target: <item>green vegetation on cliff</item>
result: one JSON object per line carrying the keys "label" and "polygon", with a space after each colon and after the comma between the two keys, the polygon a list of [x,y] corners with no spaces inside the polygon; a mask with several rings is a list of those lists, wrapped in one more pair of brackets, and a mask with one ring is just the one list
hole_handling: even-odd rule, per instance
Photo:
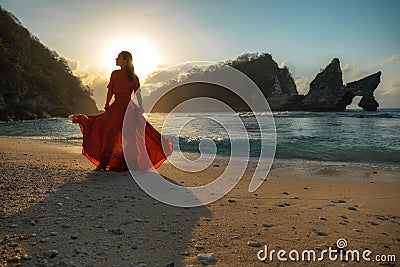
{"label": "green vegetation on cliff", "polygon": [[65,59],[59,56],[55,51],[51,51],[46,47],[21,24],[16,17],[7,11],[0,7],[0,120],[16,120],[41,118],[51,116],[67,116],[71,114],[79,113],[94,114],[98,112],[95,102],[91,97],[91,93],[88,87],[83,86],[80,80],[73,75]]}

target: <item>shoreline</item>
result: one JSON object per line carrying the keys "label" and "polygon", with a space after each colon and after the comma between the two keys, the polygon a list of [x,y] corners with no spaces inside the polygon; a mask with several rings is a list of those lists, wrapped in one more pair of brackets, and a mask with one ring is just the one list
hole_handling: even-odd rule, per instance
{"label": "shoreline", "polygon": [[[396,163],[390,162],[367,162],[345,161],[336,161],[318,160],[299,158],[274,158],[273,163],[279,163],[284,164],[284,163],[316,165],[341,166],[347,165],[348,166],[360,167],[383,168],[391,169],[395,171],[400,170],[400,162]],[[60,147],[64,147],[66,149],[71,148],[72,151],[76,152],[81,146],[81,140],[72,139],[74,140],[59,139],[45,138],[33,136],[0,136],[0,139],[8,138],[13,139],[25,139],[33,141],[39,144],[52,145]],[[187,155],[190,158],[197,158],[199,154],[194,152],[183,151],[183,154]],[[228,160],[230,156],[221,155],[217,155],[216,158],[220,158],[222,160]],[[254,162],[260,158],[251,156],[249,158],[249,162]]]}
{"label": "shoreline", "polygon": [[[400,191],[399,170],[376,166],[347,166],[298,162],[288,165],[287,161],[276,161],[262,185],[254,192],[247,191],[254,165],[249,165],[240,181],[227,195],[212,203],[196,208],[183,208],[170,206],[155,200],[138,187],[128,172],[93,172],[94,166],[75,148],[65,144],[60,145],[24,138],[8,138],[0,138],[0,152],[1,166],[0,193],[2,204],[0,211],[0,264],[28,266],[36,265],[51,266],[58,264],[68,266],[80,265],[105,266],[115,265],[126,266],[136,266],[141,263],[163,266],[173,262],[177,266],[204,266],[198,258],[199,254],[214,253],[215,260],[206,264],[221,266],[266,266],[257,257],[257,252],[267,244],[269,250],[314,249],[318,252],[329,247],[333,248],[338,239],[345,238],[349,244],[348,248],[363,250],[367,248],[376,254],[400,256]],[[184,186],[197,186],[213,181],[223,170],[227,160],[216,158],[210,168],[196,173],[183,172],[167,161],[157,170],[164,177]],[[325,258],[323,263],[335,266],[358,266],[357,262],[332,262]],[[320,266],[321,262],[298,262],[298,266]],[[275,265],[283,264],[275,258],[270,264]]]}
{"label": "shoreline", "polygon": [[[268,175],[303,177],[307,177],[317,179],[324,179],[329,178],[344,179],[340,176],[343,172],[356,171],[357,173],[351,176],[346,176],[347,179],[357,180],[362,179],[374,181],[391,182],[400,182],[400,164],[380,163],[351,162],[337,161],[325,161],[302,159],[297,158],[293,159],[286,159],[274,158],[270,169]],[[4,137],[0,136],[0,139],[4,138],[19,139],[28,139],[40,145],[54,146],[76,154],[81,154],[81,140],[78,144],[75,140],[71,142],[65,140],[43,139],[19,137]],[[243,160],[249,163],[246,172],[250,172],[256,168],[258,162],[262,163],[263,160],[256,157],[252,157]],[[229,156],[217,155],[214,160],[220,163],[229,161]],[[200,154],[192,152],[182,152],[189,159],[197,159]],[[287,170],[288,165],[295,169],[290,171]],[[309,169],[315,169],[315,172],[310,172]],[[317,168],[321,168],[319,173]]]}

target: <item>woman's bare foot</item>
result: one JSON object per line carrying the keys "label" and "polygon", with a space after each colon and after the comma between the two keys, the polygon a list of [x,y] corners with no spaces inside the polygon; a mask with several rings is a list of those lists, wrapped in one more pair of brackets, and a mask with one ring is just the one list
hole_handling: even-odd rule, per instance
{"label": "woman's bare foot", "polygon": [[94,170],[95,171],[106,171],[106,169],[105,168],[101,166],[97,166]]}

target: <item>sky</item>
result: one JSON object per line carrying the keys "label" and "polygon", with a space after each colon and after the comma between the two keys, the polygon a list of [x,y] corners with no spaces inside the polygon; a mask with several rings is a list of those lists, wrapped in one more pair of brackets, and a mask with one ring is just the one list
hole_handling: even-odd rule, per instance
{"label": "sky", "polygon": [[173,65],[191,61],[212,61],[219,62],[233,59],[244,53],[264,52],[270,53],[278,64],[288,66],[296,82],[299,93],[307,93],[309,84],[318,72],[326,66],[335,56],[340,59],[345,84],[382,70],[382,82],[374,93],[381,107],[400,107],[400,18],[398,14],[400,7],[400,1],[394,0],[373,1],[367,0],[336,1],[266,0],[262,1],[208,0],[197,1],[193,0],[136,1],[120,0],[111,1],[79,0],[0,0],[0,5],[15,15],[22,23],[48,47],[67,59],[75,73],[83,79],[85,83],[92,87],[96,101],[103,98],[107,79],[111,70],[115,69],[114,60],[120,50],[132,51],[136,71],[143,81],[150,72],[160,68],[166,68]]}

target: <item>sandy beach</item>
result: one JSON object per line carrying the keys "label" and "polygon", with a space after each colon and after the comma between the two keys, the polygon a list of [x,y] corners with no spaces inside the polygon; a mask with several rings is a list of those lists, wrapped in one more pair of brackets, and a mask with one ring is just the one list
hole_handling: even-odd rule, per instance
{"label": "sandy beach", "polygon": [[[217,201],[198,208],[184,208],[169,206],[150,197],[137,185],[128,172],[95,172],[92,164],[80,154],[80,147],[67,144],[19,138],[0,138],[0,266],[168,266],[200,266],[204,265],[225,266],[283,266],[288,263],[278,260],[277,253],[273,254],[273,260],[260,261],[256,254],[267,246],[269,250],[285,250],[288,254],[292,250],[314,250],[319,253],[330,248],[335,249],[337,240],[342,238],[347,241],[346,250],[372,251],[370,263],[360,259],[361,266],[397,266],[397,262],[378,262],[376,256],[395,255],[398,262],[400,247],[400,170],[398,166],[389,166],[277,160],[260,188],[251,194],[247,191],[254,167],[250,164],[238,185],[224,197]],[[189,186],[204,184],[214,179],[223,171],[227,161],[223,158],[217,158],[207,170],[196,173],[184,173],[167,161],[157,170],[161,175],[182,185]],[[327,255],[321,262],[306,261],[290,262],[294,266],[360,266],[356,261],[330,261]],[[200,260],[199,254],[209,254],[207,259]]]}

